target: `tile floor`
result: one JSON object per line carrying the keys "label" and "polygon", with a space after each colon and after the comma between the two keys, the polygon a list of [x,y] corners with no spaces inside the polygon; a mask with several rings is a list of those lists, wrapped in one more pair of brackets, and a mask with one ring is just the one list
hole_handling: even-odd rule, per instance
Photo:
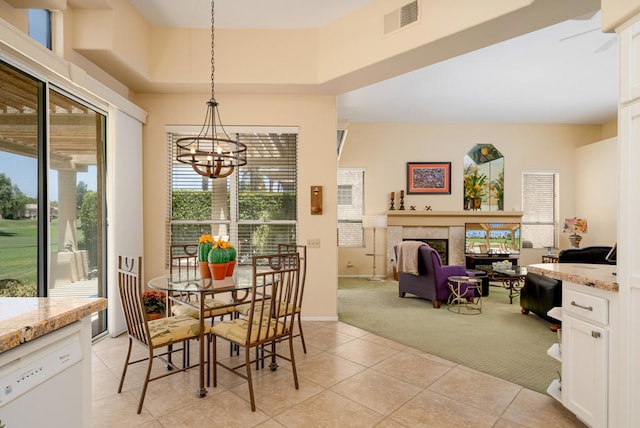
{"label": "tile floor", "polygon": [[[102,339],[93,345],[93,427],[206,427],[210,426],[273,427],[512,427],[580,427],[585,426],[552,398],[394,342],[341,322],[303,322],[308,353],[304,355],[299,339],[294,339],[300,389],[295,391],[289,363],[281,362],[278,371],[259,370],[254,377],[257,411],[251,413],[247,382],[219,367],[217,388],[210,387],[205,397],[197,399],[196,392],[198,372],[194,369],[150,383],[142,412],[137,416],[136,411],[146,364],[142,363],[130,367],[122,393],[116,393],[127,346],[127,335]],[[221,358],[229,358],[226,343],[220,347]],[[145,355],[141,347],[134,346],[134,354]],[[165,370],[160,364],[154,364],[154,372]]]}

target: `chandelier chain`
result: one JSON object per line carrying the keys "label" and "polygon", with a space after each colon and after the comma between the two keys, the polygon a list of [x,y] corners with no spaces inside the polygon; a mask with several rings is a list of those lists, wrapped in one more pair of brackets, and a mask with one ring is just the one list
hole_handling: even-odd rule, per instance
{"label": "chandelier chain", "polygon": [[215,41],[215,22],[214,1],[212,0],[211,3],[211,100],[214,101],[215,99],[215,85],[214,81],[215,67],[214,55]]}

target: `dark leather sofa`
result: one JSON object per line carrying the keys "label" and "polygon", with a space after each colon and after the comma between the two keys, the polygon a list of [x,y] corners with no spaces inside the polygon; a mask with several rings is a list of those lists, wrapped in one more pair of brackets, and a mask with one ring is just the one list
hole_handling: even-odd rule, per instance
{"label": "dark leather sofa", "polygon": [[[528,273],[525,279],[525,284],[521,290],[520,297],[521,312],[525,315],[532,312],[551,323],[552,330],[555,330],[560,323],[560,321],[548,316],[547,313],[551,308],[562,306],[562,281],[550,278],[533,273]],[[611,249],[609,246],[592,246],[581,248],[569,248],[561,251],[558,255],[559,263],[577,263],[610,264],[605,258]]]}

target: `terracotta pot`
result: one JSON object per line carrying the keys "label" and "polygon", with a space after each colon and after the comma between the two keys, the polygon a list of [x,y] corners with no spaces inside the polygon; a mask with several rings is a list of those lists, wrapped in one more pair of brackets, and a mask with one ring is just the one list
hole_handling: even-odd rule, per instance
{"label": "terracotta pot", "polygon": [[148,321],[158,319],[162,317],[162,313],[158,312],[154,312],[156,313],[146,313],[146,317]]}
{"label": "terracotta pot", "polygon": [[215,280],[223,280],[226,276],[228,262],[224,262],[226,263],[209,263],[209,267],[213,278]]}
{"label": "terracotta pot", "polygon": [[226,274],[227,277],[232,276],[235,268],[236,262],[236,260],[230,260],[227,267]]}
{"label": "terracotta pot", "polygon": [[200,261],[198,263],[199,267],[200,277],[204,279],[207,278],[211,278],[211,273],[208,262],[204,262]]}

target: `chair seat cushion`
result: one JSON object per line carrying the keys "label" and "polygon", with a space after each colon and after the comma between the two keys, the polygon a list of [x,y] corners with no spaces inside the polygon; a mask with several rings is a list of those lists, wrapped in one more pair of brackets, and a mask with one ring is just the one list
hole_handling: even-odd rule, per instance
{"label": "chair seat cushion", "polygon": [[[153,348],[161,346],[193,338],[200,337],[199,321],[191,317],[185,316],[172,316],[150,321],[148,321],[148,325],[150,333],[151,345]],[[210,327],[205,324],[205,334],[210,333]]]}
{"label": "chair seat cushion", "polygon": [[[215,325],[211,328],[211,333],[244,346],[248,345],[247,341],[249,321],[245,318],[236,319],[222,322]],[[270,328],[266,328],[270,321],[267,319],[262,319],[262,328],[258,328],[256,320],[252,329],[251,343],[255,343],[273,337],[287,333],[285,324],[271,319]]]}
{"label": "chair seat cushion", "polygon": [[[284,302],[280,307],[279,310],[280,313],[279,316],[284,316],[289,315],[293,312],[297,313],[300,312],[300,308],[296,307],[292,312],[293,305],[291,303],[285,306]],[[246,304],[237,305],[234,310],[242,315],[247,316],[250,310],[251,303],[244,303]],[[271,307],[271,298],[265,302],[265,311]],[[255,311],[259,311],[259,305],[256,303]]]}
{"label": "chair seat cushion", "polygon": [[[205,299],[205,310],[204,314],[205,318],[220,316],[234,312],[234,306],[217,299]],[[173,304],[171,310],[172,314],[178,316],[187,316],[198,319],[198,310],[186,305],[178,304]]]}

